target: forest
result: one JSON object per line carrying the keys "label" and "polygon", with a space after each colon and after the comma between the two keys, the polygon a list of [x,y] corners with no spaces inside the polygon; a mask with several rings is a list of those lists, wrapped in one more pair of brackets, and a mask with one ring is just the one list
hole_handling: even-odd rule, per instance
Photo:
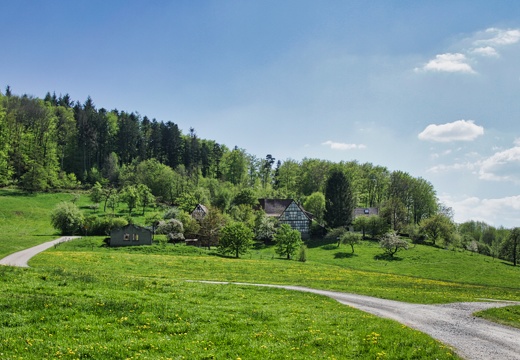
{"label": "forest", "polygon": [[[106,194],[129,193],[129,189],[146,188],[156,202],[188,209],[199,202],[240,219],[240,206],[253,206],[258,198],[293,198],[315,216],[316,224],[326,226],[326,190],[329,174],[339,171],[346,177],[353,207],[380,208],[380,215],[393,230],[410,234],[427,233],[434,244],[437,238],[448,244],[458,243],[491,254],[494,245],[498,250],[506,237],[503,229],[497,229],[484,223],[471,221],[464,224],[454,225],[452,210],[439,203],[433,185],[425,179],[398,170],[392,171],[383,166],[351,160],[337,163],[315,158],[305,158],[301,160],[280,159],[278,154],[269,154],[259,157],[236,146],[229,147],[210,139],[200,139],[193,127],[185,134],[174,122],[151,119],[138,113],[98,108],[89,96],[83,104],[67,95],[48,94],[42,99],[27,95],[14,95],[8,85],[4,93],[0,93],[0,187],[14,186],[29,192],[83,189],[95,189]],[[105,196],[104,211],[110,196]],[[457,227],[458,240],[453,238]]]}

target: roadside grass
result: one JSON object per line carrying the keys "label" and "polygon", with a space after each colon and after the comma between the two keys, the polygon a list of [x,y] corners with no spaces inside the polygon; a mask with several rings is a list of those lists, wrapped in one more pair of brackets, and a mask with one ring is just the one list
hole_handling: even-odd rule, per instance
{"label": "roadside grass", "polygon": [[510,306],[502,308],[489,309],[475,313],[474,315],[494,322],[513,327],[520,328],[520,306]]}
{"label": "roadside grass", "polygon": [[423,334],[393,321],[378,318],[317,295],[279,289],[244,286],[191,283],[155,275],[153,270],[135,275],[116,267],[110,272],[99,269],[68,270],[60,267],[21,269],[0,266],[0,308],[0,358],[5,359],[75,359],[84,358],[107,359],[136,359],[143,358],[166,359],[383,359],[458,359],[453,351]]}
{"label": "roadside grass", "polygon": [[55,239],[59,236],[55,229],[50,225],[50,213],[57,204],[63,201],[69,201],[73,198],[74,194],[60,193],[30,194],[16,190],[8,189],[0,189],[0,257]]}

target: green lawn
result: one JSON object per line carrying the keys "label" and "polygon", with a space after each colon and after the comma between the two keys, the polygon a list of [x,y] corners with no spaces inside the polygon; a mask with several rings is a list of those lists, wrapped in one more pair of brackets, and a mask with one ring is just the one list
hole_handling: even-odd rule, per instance
{"label": "green lawn", "polygon": [[[380,260],[381,249],[375,243],[365,242],[355,247],[355,255],[348,247],[316,242],[310,243],[306,263],[279,259],[272,247],[255,250],[238,260],[219,256],[214,252],[182,245],[155,246],[111,249],[102,247],[102,237],[88,237],[59,245],[30,260],[31,269],[0,268],[0,359],[80,358],[227,359],[247,358],[393,359],[453,358],[452,351],[422,334],[394,322],[377,318],[316,295],[268,288],[190,283],[184,280],[211,280],[299,285],[357,293],[417,303],[439,303],[457,301],[477,301],[482,298],[520,301],[520,269],[504,262],[475,254],[456,252],[421,245],[399,253],[394,260]],[[49,212],[57,203],[71,199],[73,194],[48,194],[26,195],[9,190],[0,190],[0,256],[58,237],[50,225]],[[480,315],[520,327],[519,306],[485,311]],[[82,195],[77,204],[84,208],[88,208],[88,197]]]}

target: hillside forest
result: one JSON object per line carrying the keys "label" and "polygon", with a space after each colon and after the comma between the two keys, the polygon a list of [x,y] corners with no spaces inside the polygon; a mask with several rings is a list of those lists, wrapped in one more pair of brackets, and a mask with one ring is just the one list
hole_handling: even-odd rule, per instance
{"label": "hillside forest", "polygon": [[[89,190],[104,213],[114,213],[120,202],[128,205],[128,217],[142,207],[142,214],[152,204],[175,205],[180,211],[189,212],[200,202],[225,218],[250,223],[256,232],[263,221],[254,210],[259,198],[292,198],[315,216],[313,228],[316,234],[335,227],[352,224],[352,211],[355,207],[378,208],[380,213],[370,224],[358,222],[357,227],[370,228],[374,235],[390,229],[408,235],[413,239],[447,247],[462,248],[495,256],[512,257],[511,231],[475,221],[454,224],[452,210],[438,202],[432,183],[399,170],[391,171],[383,166],[353,160],[336,163],[315,158],[293,159],[280,159],[278,153],[258,157],[237,146],[229,147],[210,139],[200,139],[193,127],[185,134],[174,122],[151,119],[138,113],[98,108],[89,96],[83,104],[67,95],[48,94],[42,99],[26,95],[14,95],[9,86],[0,95],[0,187],[16,187],[28,192],[38,192],[70,190]],[[347,194],[348,207],[341,208],[343,219],[337,223],[338,210],[332,207],[335,189]]]}

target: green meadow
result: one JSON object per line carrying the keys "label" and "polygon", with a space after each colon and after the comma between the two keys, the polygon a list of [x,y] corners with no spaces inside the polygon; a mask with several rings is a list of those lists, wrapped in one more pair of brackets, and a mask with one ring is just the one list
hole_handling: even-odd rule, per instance
{"label": "green meadow", "polygon": [[[488,299],[520,301],[520,269],[500,260],[465,252],[457,252],[419,245],[398,253],[394,260],[383,259],[376,243],[365,242],[355,247],[355,253],[348,247],[316,241],[310,242],[306,263],[279,259],[271,246],[255,249],[238,260],[219,256],[214,251],[178,245],[156,245],[145,247],[111,249],[102,247],[102,237],[85,237],[53,248],[33,258],[28,269],[0,267],[0,359],[252,359],[394,359],[457,358],[453,351],[427,336],[393,321],[377,318],[321,296],[278,289],[231,285],[204,284],[185,280],[207,280],[298,285],[357,293],[415,303],[440,303]],[[73,194],[49,194],[27,195],[8,190],[0,190],[0,256],[58,237],[50,225],[49,213],[58,202],[71,200]],[[520,324],[520,307],[508,307],[477,314],[515,326]],[[80,206],[88,206],[88,199],[82,195],[77,201]]]}

